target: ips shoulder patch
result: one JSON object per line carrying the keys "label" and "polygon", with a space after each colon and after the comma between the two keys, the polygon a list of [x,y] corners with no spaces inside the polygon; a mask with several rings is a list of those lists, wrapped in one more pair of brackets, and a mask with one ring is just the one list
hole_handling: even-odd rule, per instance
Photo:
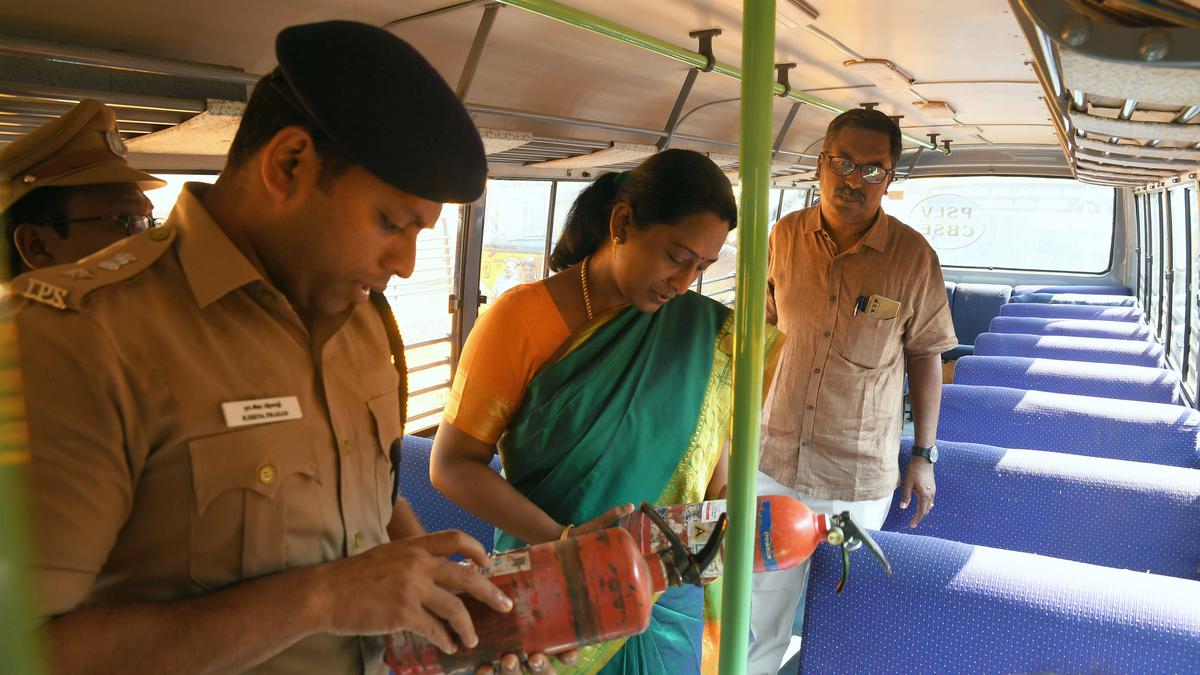
{"label": "ips shoulder patch", "polygon": [[74,263],[31,271],[15,278],[10,285],[11,294],[61,310],[79,310],[85,297],[94,290],[132,278],[148,268],[172,246],[176,236],[175,227],[154,228],[121,241],[99,252]]}

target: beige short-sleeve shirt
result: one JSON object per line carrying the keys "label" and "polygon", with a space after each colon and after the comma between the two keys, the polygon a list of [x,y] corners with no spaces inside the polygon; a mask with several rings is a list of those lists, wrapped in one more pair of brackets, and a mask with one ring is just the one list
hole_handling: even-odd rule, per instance
{"label": "beige short-sleeve shirt", "polygon": [[[13,281],[32,458],[31,499],[42,613],[51,617],[87,604],[127,601],[166,601],[214,591],[259,576],[354,555],[388,540],[393,476],[388,450],[402,434],[400,374],[393,368],[382,314],[369,302],[350,311],[319,350],[286,298],[262,277],[209,216],[196,195],[204,187],[188,185],[166,226],[124,241],[74,265],[36,271]],[[377,673],[382,669],[380,640],[319,634],[301,641],[251,672]],[[231,425],[222,404],[266,399],[268,403],[294,398],[300,417],[242,426]]]}
{"label": "beige short-sleeve shirt", "polygon": [[[780,482],[815,497],[848,501],[875,499],[888,495],[898,485],[898,445],[901,428],[902,387],[906,355],[938,354],[957,345],[937,255],[920,234],[880,210],[869,230],[851,250],[841,253],[822,227],[819,205],[784,216],[774,227],[770,241],[768,313],[777,315],[779,329],[787,335],[775,384],[764,407],[760,469]],[[858,299],[878,295],[901,303],[897,317],[883,321],[854,310]]]}

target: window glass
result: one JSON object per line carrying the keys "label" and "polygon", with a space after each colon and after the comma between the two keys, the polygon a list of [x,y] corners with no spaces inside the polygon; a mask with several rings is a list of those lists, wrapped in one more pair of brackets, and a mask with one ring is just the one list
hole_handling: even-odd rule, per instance
{"label": "window glass", "polygon": [[150,190],[145,193],[153,205],[153,217],[165,219],[169,216],[185,183],[189,182],[212,183],[218,178],[218,174],[155,174],[156,178],[166,181],[167,185],[161,188]]}
{"label": "window glass", "polygon": [[782,189],[774,188],[769,188],[769,195],[768,203],[769,207],[769,213],[768,220],[773,223],[780,217],[780,211],[779,211]]}
{"label": "window glass", "polygon": [[1159,202],[1159,194],[1148,195],[1148,205],[1151,249],[1149,262],[1150,266],[1149,274],[1151,278],[1149,310],[1147,316],[1147,321],[1157,336],[1161,336],[1160,300],[1163,259],[1162,235]]}
{"label": "window glass", "polygon": [[451,377],[450,368],[452,317],[448,310],[448,300],[454,289],[458,235],[461,223],[462,207],[455,205],[445,205],[434,228],[418,234],[416,263],[413,274],[407,279],[393,277],[385,292],[398,323],[406,346],[405,355],[408,368],[408,422],[405,428],[412,433],[437,425],[447,398]]}
{"label": "window glass", "polygon": [[[486,194],[481,268],[480,273],[480,292],[491,301],[512,287],[541,279],[544,261],[551,181],[488,180]],[[489,305],[480,306],[480,312],[484,313]]]}
{"label": "window glass", "polygon": [[1108,270],[1111,255],[1114,189],[1061,179],[1014,177],[911,178],[896,186],[883,200],[883,210],[925,235],[945,266],[980,267],[1098,273]]}
{"label": "window glass", "polygon": [[726,242],[722,247],[717,260],[704,272],[701,287],[702,294],[717,300],[729,306],[734,304],[736,282],[735,278],[737,265],[737,229],[729,233]]}
{"label": "window glass", "polygon": [[565,225],[570,209],[576,199],[591,183],[586,181],[558,181],[555,202],[552,235],[552,251],[559,238]]}
{"label": "window glass", "polygon": [[784,191],[782,201],[779,217],[780,218],[792,212],[805,208],[805,201],[808,190],[804,189],[789,189]]}
{"label": "window glass", "polygon": [[1186,340],[1185,331],[1187,320],[1188,293],[1187,289],[1188,251],[1185,199],[1185,191],[1181,186],[1168,191],[1168,201],[1170,212],[1172,264],[1170,314],[1171,333],[1170,356],[1175,364],[1182,372],[1184,364],[1184,355]]}

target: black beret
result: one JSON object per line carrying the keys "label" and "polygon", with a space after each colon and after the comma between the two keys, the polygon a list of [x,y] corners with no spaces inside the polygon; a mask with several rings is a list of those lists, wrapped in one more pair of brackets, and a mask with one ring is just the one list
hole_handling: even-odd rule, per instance
{"label": "black beret", "polygon": [[397,188],[424,199],[441,202],[464,203],[478,199],[484,190],[487,172],[486,157],[478,131],[462,103],[430,63],[405,41],[378,27],[352,21],[331,21],[288,27],[277,36],[276,51],[281,74],[313,123],[349,158]]}

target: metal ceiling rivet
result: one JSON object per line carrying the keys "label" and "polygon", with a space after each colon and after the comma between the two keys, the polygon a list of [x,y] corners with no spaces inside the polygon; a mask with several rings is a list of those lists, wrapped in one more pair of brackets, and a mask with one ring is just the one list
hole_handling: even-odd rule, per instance
{"label": "metal ceiling rivet", "polygon": [[1091,31],[1091,23],[1087,18],[1080,16],[1073,16],[1064,23],[1060,34],[1063,40],[1069,45],[1077,48],[1087,42],[1090,37]]}
{"label": "metal ceiling rivet", "polygon": [[1147,33],[1141,38],[1139,49],[1139,54],[1145,61],[1160,61],[1166,57],[1171,47],[1171,36],[1162,30],[1156,30]]}

